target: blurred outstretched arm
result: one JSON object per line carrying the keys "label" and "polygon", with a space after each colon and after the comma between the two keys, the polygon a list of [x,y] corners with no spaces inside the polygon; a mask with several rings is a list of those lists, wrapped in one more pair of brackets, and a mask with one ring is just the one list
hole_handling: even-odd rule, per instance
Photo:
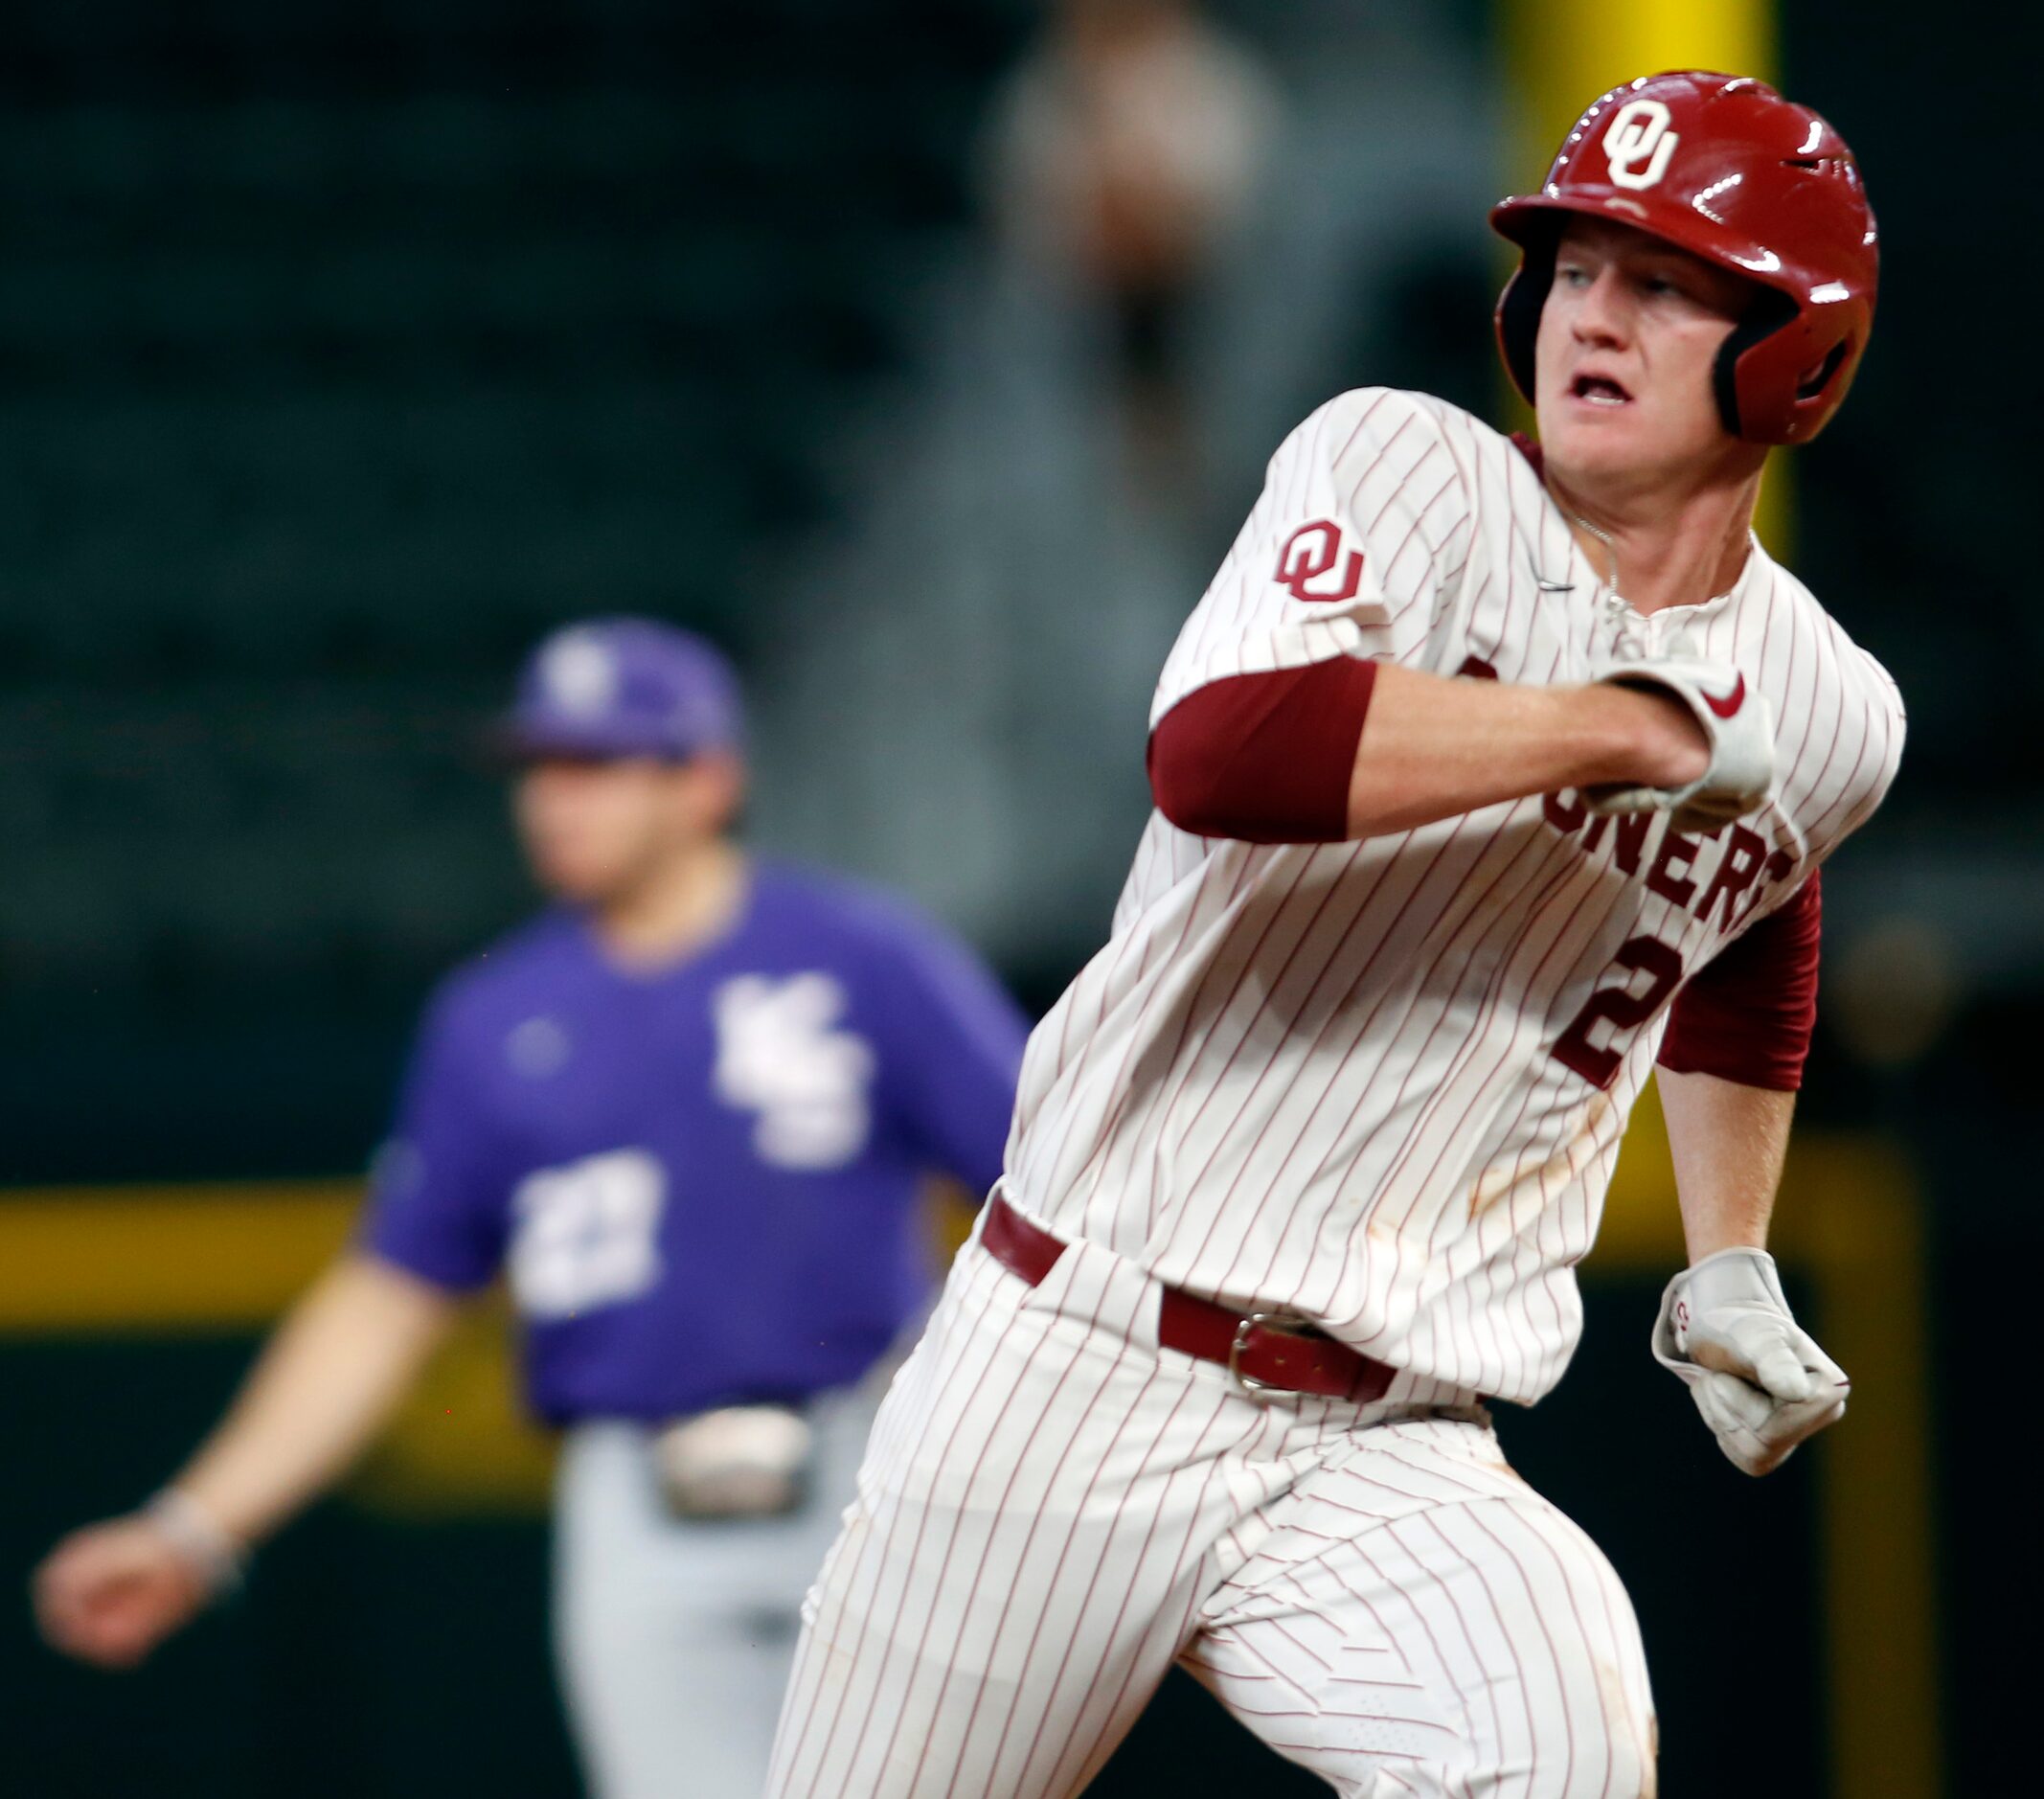
{"label": "blurred outstretched arm", "polygon": [[32,1581],[35,1611],[44,1635],[55,1648],[105,1668],[133,1666],[206,1605],[248,1549],[284,1522],[341,1474],[392,1413],[444,1333],[461,1302],[448,1292],[373,1255],[352,1253],[336,1262],[298,1301],[267,1344],[225,1417],[155,1504],[137,1513],[86,1527],[63,1538],[37,1568]]}

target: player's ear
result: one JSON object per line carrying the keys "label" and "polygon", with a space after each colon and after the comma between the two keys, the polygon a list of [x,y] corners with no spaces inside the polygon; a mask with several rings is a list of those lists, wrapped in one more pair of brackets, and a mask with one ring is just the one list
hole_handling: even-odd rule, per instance
{"label": "player's ear", "polygon": [[739,757],[728,750],[712,750],[693,757],[685,768],[693,822],[708,834],[720,834],[733,827],[742,808],[746,789],[746,770]]}

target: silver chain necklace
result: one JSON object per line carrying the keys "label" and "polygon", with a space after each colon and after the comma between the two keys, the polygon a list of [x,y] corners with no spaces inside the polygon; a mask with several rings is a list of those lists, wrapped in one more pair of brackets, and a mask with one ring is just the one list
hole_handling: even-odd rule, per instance
{"label": "silver chain necklace", "polygon": [[1620,598],[1617,580],[1618,562],[1616,545],[1612,535],[1574,511],[1564,508],[1565,514],[1573,523],[1591,535],[1604,546],[1609,558],[1608,574],[1606,581],[1610,599],[1620,604],[1626,603]]}
{"label": "silver chain necklace", "polygon": [[1614,653],[1619,660],[1633,661],[1645,658],[1646,645],[1626,625],[1631,613],[1630,603],[1621,594],[1618,584],[1618,556],[1613,535],[1571,509],[1563,508],[1566,516],[1602,544],[1608,554],[1608,574],[1605,578],[1605,603],[1617,626]]}

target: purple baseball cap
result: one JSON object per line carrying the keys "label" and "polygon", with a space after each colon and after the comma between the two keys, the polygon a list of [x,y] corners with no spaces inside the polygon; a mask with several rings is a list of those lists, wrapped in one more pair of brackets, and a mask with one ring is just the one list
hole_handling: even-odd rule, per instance
{"label": "purple baseball cap", "polygon": [[721,653],[703,638],[678,627],[647,619],[625,617],[588,621],[564,627],[540,642],[520,672],[512,707],[500,721],[495,740],[504,752],[517,761],[553,756],[604,760],[644,757],[681,762],[708,750],[738,750],[743,739],[742,702],[735,672]]}

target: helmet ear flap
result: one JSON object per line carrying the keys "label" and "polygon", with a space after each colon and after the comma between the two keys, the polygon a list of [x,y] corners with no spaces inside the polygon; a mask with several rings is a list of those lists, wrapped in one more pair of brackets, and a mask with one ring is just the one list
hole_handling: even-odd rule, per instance
{"label": "helmet ear flap", "polygon": [[1553,283],[1556,248],[1551,242],[1543,246],[1527,245],[1519,267],[1503,289],[1496,310],[1496,328],[1503,360],[1513,384],[1529,405],[1534,404],[1537,334],[1541,314]]}
{"label": "helmet ear flap", "polygon": [[1745,316],[1723,342],[1714,365],[1712,388],[1724,429],[1733,437],[1754,436],[1755,441],[1773,441],[1771,437],[1756,435],[1745,427],[1773,421],[1743,419],[1741,410],[1739,364],[1742,358],[1774,333],[1793,324],[1800,314],[1794,298],[1777,289],[1763,288],[1757,293]]}

